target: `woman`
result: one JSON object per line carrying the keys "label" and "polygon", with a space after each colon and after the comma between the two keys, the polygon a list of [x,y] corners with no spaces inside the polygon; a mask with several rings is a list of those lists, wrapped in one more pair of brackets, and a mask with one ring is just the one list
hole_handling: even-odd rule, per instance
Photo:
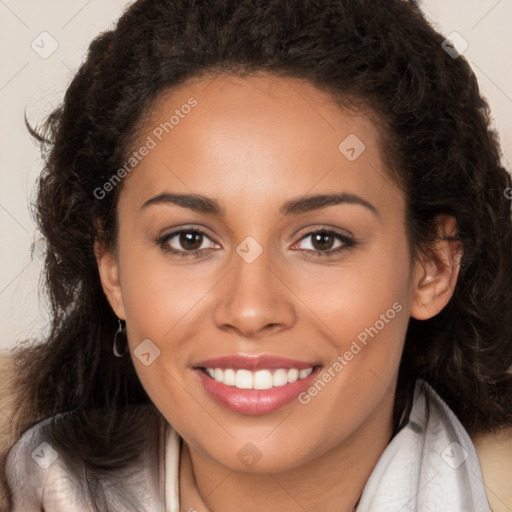
{"label": "woman", "polygon": [[138,0],[123,14],[116,28],[94,39],[87,58],[68,89],[62,106],[51,114],[38,136],[48,153],[38,189],[37,216],[47,244],[46,279],[53,307],[52,329],[45,343],[17,353],[20,439],[10,450],[5,466],[12,510],[212,511],[291,510],[380,511],[413,510],[490,511],[479,463],[470,436],[511,425],[512,237],[509,199],[510,177],[500,164],[498,145],[474,76],[464,58],[451,56],[413,3],[398,1],[281,2]]}

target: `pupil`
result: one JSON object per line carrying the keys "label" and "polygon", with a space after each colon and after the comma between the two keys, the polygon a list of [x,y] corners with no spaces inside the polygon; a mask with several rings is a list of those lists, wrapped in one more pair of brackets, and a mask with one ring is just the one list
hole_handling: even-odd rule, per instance
{"label": "pupil", "polygon": [[332,246],[333,238],[330,234],[323,232],[314,235],[313,240],[313,245],[317,250],[321,250],[330,249]]}
{"label": "pupil", "polygon": [[190,250],[194,250],[198,249],[201,245],[202,241],[202,234],[198,233],[193,233],[190,232],[186,233],[180,233],[180,243],[184,249]]}

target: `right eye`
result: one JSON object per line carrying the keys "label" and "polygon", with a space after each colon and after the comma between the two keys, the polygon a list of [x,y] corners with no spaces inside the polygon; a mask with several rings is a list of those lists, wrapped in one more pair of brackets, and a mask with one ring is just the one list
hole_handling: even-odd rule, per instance
{"label": "right eye", "polygon": [[164,251],[181,256],[182,257],[193,256],[198,257],[204,250],[218,248],[208,235],[201,230],[196,228],[194,229],[184,229],[170,233],[159,238],[157,241]]}

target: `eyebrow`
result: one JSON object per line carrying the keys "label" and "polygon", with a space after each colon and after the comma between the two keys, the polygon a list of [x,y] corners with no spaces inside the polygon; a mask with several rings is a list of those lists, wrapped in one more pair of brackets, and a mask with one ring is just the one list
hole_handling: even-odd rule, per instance
{"label": "eyebrow", "polygon": [[[336,194],[320,194],[304,196],[292,199],[283,204],[279,211],[283,217],[292,214],[298,214],[315,210],[338,204],[355,204],[363,206],[379,217],[378,210],[370,203],[364,199],[354,194],[346,193],[338,193]],[[164,204],[174,204],[198,212],[223,216],[226,212],[215,199],[199,194],[185,194],[169,193],[165,192],[157,195],[149,199],[142,205],[141,210],[151,205]]]}
{"label": "eyebrow", "polygon": [[224,210],[216,200],[200,194],[180,194],[164,192],[153,197],[148,200],[142,205],[141,210],[151,205],[170,203],[202,213],[207,213],[219,215],[224,215]]}

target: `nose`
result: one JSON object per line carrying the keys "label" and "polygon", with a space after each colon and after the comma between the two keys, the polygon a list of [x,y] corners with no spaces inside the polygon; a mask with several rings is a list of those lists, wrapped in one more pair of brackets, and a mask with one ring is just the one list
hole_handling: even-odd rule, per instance
{"label": "nose", "polygon": [[276,268],[270,260],[268,252],[264,250],[260,256],[250,263],[246,261],[236,253],[232,256],[234,267],[219,284],[217,295],[218,299],[214,312],[214,320],[219,329],[231,331],[248,338],[258,338],[290,328],[296,321],[296,310],[293,303],[293,293],[286,285],[286,281]]}

